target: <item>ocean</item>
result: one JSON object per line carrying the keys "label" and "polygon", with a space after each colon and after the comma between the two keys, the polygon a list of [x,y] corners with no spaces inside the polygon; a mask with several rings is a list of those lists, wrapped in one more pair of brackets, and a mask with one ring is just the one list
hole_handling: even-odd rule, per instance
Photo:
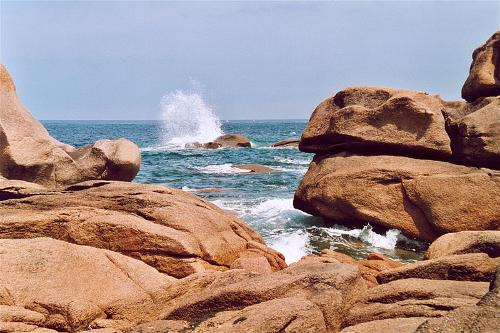
{"label": "ocean", "polygon": [[[287,263],[291,263],[310,253],[318,253],[323,249],[333,249],[359,259],[364,258],[371,252],[378,252],[404,262],[410,262],[422,259],[426,245],[404,237],[398,230],[389,230],[383,233],[376,233],[369,224],[362,228],[333,225],[326,226],[322,219],[307,214],[293,208],[293,195],[313,156],[293,148],[272,148],[272,144],[280,140],[299,137],[307,124],[307,120],[268,120],[220,121],[199,95],[178,92],[163,97],[161,120],[153,121],[46,121],[42,122],[52,136],[63,142],[80,147],[101,139],[127,138],[138,145],[142,153],[142,163],[140,171],[134,181],[142,183],[161,184],[191,192],[238,216],[262,235],[268,244],[285,255]],[[186,143],[195,141],[208,142],[223,133],[236,133],[246,135],[252,142],[252,148],[192,149],[183,148]],[[232,165],[254,163],[269,166],[279,172],[263,174],[251,173],[232,167]],[[200,193],[199,189],[217,189]]]}

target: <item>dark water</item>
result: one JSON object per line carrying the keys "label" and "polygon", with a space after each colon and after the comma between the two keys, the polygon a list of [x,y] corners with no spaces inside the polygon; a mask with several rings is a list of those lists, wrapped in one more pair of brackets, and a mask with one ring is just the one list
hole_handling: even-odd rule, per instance
{"label": "dark water", "polygon": [[[293,193],[307,169],[312,156],[292,148],[270,148],[272,143],[286,138],[299,137],[306,125],[306,120],[284,121],[230,121],[222,122],[222,130],[226,133],[240,133],[249,137],[253,144],[252,148],[204,150],[200,149],[185,149],[165,143],[165,129],[161,121],[125,121],[121,122],[73,121],[45,121],[44,124],[51,134],[61,141],[77,146],[82,146],[100,139],[125,137],[133,141],[142,149],[142,166],[135,182],[162,184],[192,192],[239,216],[260,233],[270,245],[285,254],[288,262],[295,261],[306,253],[317,252],[325,248],[332,248],[361,259],[372,251],[382,252],[392,257],[405,261],[419,260],[422,256],[422,247],[418,243],[408,240],[395,230],[390,230],[383,234],[377,234],[368,226],[362,229],[356,229],[339,226],[325,227],[322,220],[293,209],[292,203]],[[232,164],[258,163],[271,167],[281,172],[267,174],[249,174],[231,167]],[[218,188],[220,192],[200,193],[195,190],[205,188]]]}

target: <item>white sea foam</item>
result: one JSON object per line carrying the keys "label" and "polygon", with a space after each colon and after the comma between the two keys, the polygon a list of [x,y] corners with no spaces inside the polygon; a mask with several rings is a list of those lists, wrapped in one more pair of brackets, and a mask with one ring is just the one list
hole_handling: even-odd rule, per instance
{"label": "white sea foam", "polygon": [[308,165],[310,164],[312,159],[306,160],[298,159],[286,158],[278,156],[275,156],[274,159],[275,161],[286,164],[299,165]]}
{"label": "white sea foam", "polygon": [[211,141],[223,134],[220,121],[212,110],[198,93],[186,92],[179,90],[169,93],[163,96],[161,103],[163,125],[162,123],[162,133],[163,145],[167,147],[184,147],[186,143],[194,142],[198,142],[202,143]]}
{"label": "white sea foam", "polygon": [[375,247],[386,249],[394,249],[399,237],[401,237],[401,231],[394,229],[387,230],[384,236],[373,231],[371,225],[367,225],[361,229],[348,229],[342,226],[336,225],[331,228],[322,228],[325,232],[333,236],[345,235],[349,235],[359,239]]}
{"label": "white sea foam", "polygon": [[202,167],[194,167],[194,168],[203,173],[212,174],[228,174],[243,173],[247,173],[252,171],[250,170],[242,169],[234,167],[232,166],[234,165],[227,163],[229,164],[214,165],[210,165]]}
{"label": "white sea foam", "polygon": [[249,212],[250,214],[260,216],[264,218],[271,218],[279,216],[285,213],[293,211],[302,214],[306,214],[301,211],[297,210],[293,207],[293,199],[285,198],[276,198],[274,199],[270,199],[262,202],[253,208]]}
{"label": "white sea foam", "polygon": [[269,246],[274,249],[280,252],[285,256],[285,260],[287,264],[290,264],[297,261],[304,256],[310,253],[309,249],[308,251],[309,238],[306,232],[302,230],[298,230],[287,234],[282,234],[274,238],[269,241]]}

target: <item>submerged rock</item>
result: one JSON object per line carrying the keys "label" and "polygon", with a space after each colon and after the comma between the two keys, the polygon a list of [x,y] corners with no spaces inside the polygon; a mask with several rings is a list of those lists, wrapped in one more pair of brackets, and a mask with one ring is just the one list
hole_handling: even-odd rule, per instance
{"label": "submerged rock", "polygon": [[282,140],[272,144],[272,147],[291,147],[298,148],[298,147],[300,140],[298,139],[285,139],[287,140]]}
{"label": "submerged rock", "polygon": [[480,97],[495,96],[500,95],[500,31],[497,31],[482,45],[475,50],[472,56],[473,60],[470,69],[469,75],[462,88],[462,97],[467,101],[472,102]]}
{"label": "submerged rock", "polygon": [[274,169],[267,166],[262,165],[258,164],[242,164],[238,165],[233,165],[234,168],[242,169],[244,170],[248,170],[252,173],[267,173],[276,172],[278,171]]}
{"label": "submerged rock", "polygon": [[0,64],[0,175],[8,179],[24,180],[55,188],[91,179],[100,179],[130,181],[134,178],[140,168],[141,156],[138,147],[133,143],[125,139],[113,140],[100,140],[91,145],[78,149],[62,143],[51,137],[41,123],[37,121],[21,103],[16,94],[16,89],[12,79],[4,66]]}
{"label": "submerged rock", "polygon": [[40,187],[31,188],[20,184],[15,185],[8,182],[0,182],[0,197],[4,197],[0,204],[0,238],[21,238],[50,237],[81,245],[85,245],[112,250],[139,259],[161,271],[175,277],[183,277],[193,273],[214,270],[226,270],[241,256],[262,257],[274,271],[286,266],[282,255],[266,246],[261,237],[239,219],[228,213],[190,193],[161,186],[137,184],[122,182],[91,181],[67,187],[63,191],[45,190]]}

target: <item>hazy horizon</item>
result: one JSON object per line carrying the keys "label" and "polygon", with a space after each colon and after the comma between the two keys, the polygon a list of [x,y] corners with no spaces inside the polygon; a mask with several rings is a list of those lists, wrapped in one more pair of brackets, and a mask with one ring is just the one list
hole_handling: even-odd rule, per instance
{"label": "hazy horizon", "polygon": [[500,25],[500,2],[496,1],[330,2],[169,2],[113,1],[109,2],[71,1],[26,2],[0,1],[0,57],[14,79],[19,97],[36,118],[46,120],[158,120],[161,114],[160,103],[164,95],[178,90],[199,92],[221,120],[306,120],[322,100],[347,86],[368,85],[417,90],[440,95],[446,99],[459,99],[461,86],[467,77],[473,50],[484,42]]}

